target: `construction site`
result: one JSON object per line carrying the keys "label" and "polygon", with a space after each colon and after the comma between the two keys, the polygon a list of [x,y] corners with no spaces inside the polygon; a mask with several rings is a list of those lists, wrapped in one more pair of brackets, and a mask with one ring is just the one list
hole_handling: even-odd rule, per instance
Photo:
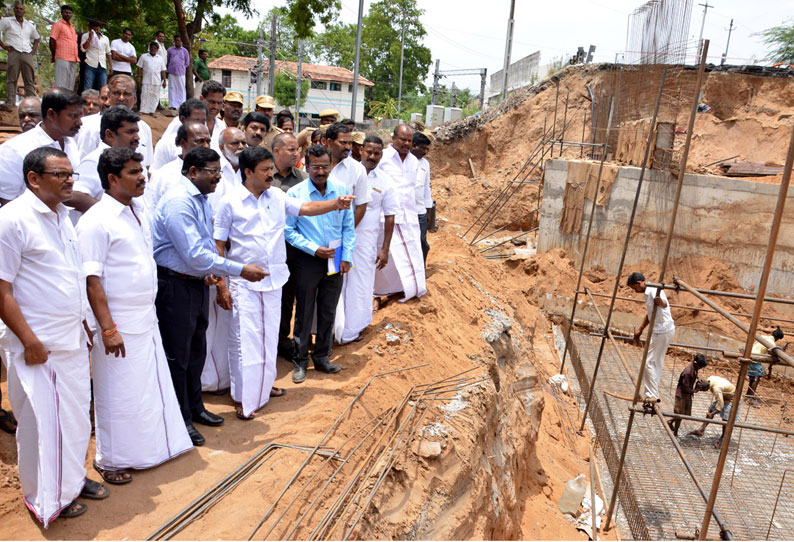
{"label": "construction site", "polygon": [[[207,444],[158,468],[137,472],[134,485],[112,487],[113,497],[95,505],[84,516],[41,529],[21,503],[14,436],[0,433],[0,514],[5,539],[288,540],[396,539],[691,540],[794,540],[794,417],[787,406],[794,390],[794,191],[790,187],[794,150],[794,70],[706,64],[709,42],[688,41],[691,1],[652,2],[635,12],[630,50],[640,51],[625,63],[570,66],[475,116],[439,126],[429,156],[438,218],[427,263],[427,295],[402,304],[392,300],[377,311],[361,341],[334,347],[332,360],[344,368],[336,375],[315,375],[300,388],[290,382],[291,363],[279,358],[277,385],[287,388],[286,397],[272,402],[251,422],[237,422],[229,400],[206,395],[206,405],[229,420],[222,429],[207,429]],[[641,272],[668,297],[677,330],[659,379],[660,402],[643,401],[641,382],[647,365],[649,329],[638,346],[631,341],[646,313],[645,300],[625,285],[632,272]],[[672,413],[678,376],[698,352],[709,360],[700,377],[720,375],[736,385],[737,399],[728,419],[705,419],[712,395],[697,392],[690,417]],[[581,474],[585,489],[571,514],[560,510],[567,486]],[[761,361],[767,372],[752,400],[746,400],[748,364]],[[766,337],[777,327],[786,335],[774,346]],[[667,421],[683,417],[680,434],[674,436]],[[689,433],[706,420],[709,424],[702,438]],[[756,340],[769,349],[766,355],[751,354]]]}

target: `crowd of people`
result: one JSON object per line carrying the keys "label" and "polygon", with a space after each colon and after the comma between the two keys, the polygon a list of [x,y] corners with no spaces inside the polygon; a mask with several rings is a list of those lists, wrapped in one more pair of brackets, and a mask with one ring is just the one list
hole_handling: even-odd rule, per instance
{"label": "crowd of people", "polygon": [[[8,372],[8,393],[13,412],[0,412],[0,428],[16,433],[21,486],[27,506],[45,526],[58,517],[76,517],[87,509],[78,499],[106,499],[107,485],[87,478],[84,466],[92,427],[88,409],[93,401],[96,454],[92,466],[107,484],[129,484],[135,470],[157,466],[206,442],[196,425],[220,426],[225,418],[206,409],[201,393],[229,394],[237,419],[248,420],[287,389],[275,386],[277,356],[290,363],[295,386],[318,373],[334,374],[345,368],[344,356],[332,357],[333,345],[360,341],[382,299],[392,295],[402,301],[425,295],[426,213],[432,202],[427,154],[433,136],[401,123],[389,141],[359,132],[333,109],[320,112],[320,126],[295,133],[296,122],[288,110],[275,114],[275,100],[265,95],[257,97],[255,110],[243,115],[243,97],[210,78],[203,81],[198,98],[186,99],[158,142],[136,109],[138,88],[133,76],[117,67],[101,92],[83,95],[58,87],[18,104],[21,133],[0,146],[0,287],[1,353]],[[131,53],[118,60],[111,51],[110,62],[132,62]],[[158,55],[154,44],[147,55]]]}

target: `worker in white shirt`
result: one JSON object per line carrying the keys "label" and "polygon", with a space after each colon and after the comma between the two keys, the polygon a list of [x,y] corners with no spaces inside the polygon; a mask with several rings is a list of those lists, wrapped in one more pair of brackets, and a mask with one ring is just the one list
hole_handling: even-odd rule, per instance
{"label": "worker in white shirt", "polygon": [[72,196],[73,170],[68,156],[59,149],[44,147],[32,150],[24,159],[23,170],[26,188],[23,194],[0,212],[0,317],[9,329],[5,347],[10,351],[8,362],[8,388],[11,404],[18,420],[17,441],[18,473],[26,505],[45,527],[58,517],[75,517],[86,512],[86,505],[76,502],[77,497],[104,499],[110,494],[104,485],[86,478],[84,465],[91,432],[89,413],[90,399],[89,334],[85,319],[88,309],[85,278],[76,235],[63,202]]}
{"label": "worker in white shirt", "polygon": [[107,483],[122,484],[132,481],[131,469],[146,469],[160,464],[193,448],[175,394],[157,323],[155,300],[157,289],[157,274],[148,219],[140,199],[146,185],[141,155],[128,147],[112,147],[102,150],[97,166],[102,187],[106,193],[80,220],[77,231],[86,279],[87,296],[93,310],[102,341],[93,352],[92,365],[96,444],[96,458],[93,465]]}
{"label": "worker in white shirt", "polygon": [[174,138],[180,126],[190,122],[196,122],[204,124],[206,126],[208,113],[208,109],[205,103],[198,99],[190,98],[181,104],[178,111],[178,115],[169,125],[164,132],[157,144],[154,151],[154,157],[149,172],[153,172],[172,161],[180,155],[180,150]]}
{"label": "worker in white shirt", "polygon": [[24,18],[25,6],[21,0],[17,0],[13,6],[14,17],[6,17],[0,20],[0,32],[3,36],[0,45],[8,54],[7,60],[6,83],[7,98],[3,110],[9,111],[15,108],[18,77],[21,73],[23,79],[26,97],[36,96],[35,81],[35,65],[34,58],[40,42],[40,36],[33,24]]}
{"label": "worker in white shirt", "polygon": [[335,123],[328,126],[322,139],[322,144],[331,150],[332,161],[331,165],[332,169],[328,177],[329,180],[340,183],[346,186],[350,194],[355,195],[354,206],[354,220],[357,227],[367,211],[367,205],[371,200],[366,171],[363,165],[350,156],[352,141],[352,129],[348,126],[341,123]]}
{"label": "worker in white shirt", "polygon": [[149,50],[147,54],[142,54],[137,63],[138,69],[138,84],[141,89],[141,101],[139,109],[141,114],[154,115],[159,104],[160,100],[160,88],[166,88],[167,75],[166,67],[162,57],[158,54],[159,46],[157,41],[152,41],[149,45]]}
{"label": "worker in white shirt", "polygon": [[80,43],[80,49],[86,54],[85,63],[85,71],[82,91],[91,88],[100,88],[108,82],[108,79],[113,73],[110,44],[107,36],[103,35],[101,31],[101,22],[94,20],[89,20],[89,31],[82,35]]}
{"label": "worker in white shirt", "polygon": [[110,45],[113,73],[119,74],[123,73],[132,76],[132,65],[137,64],[137,54],[134,46],[131,42],[133,34],[132,30],[128,27],[123,29],[122,34],[122,38],[113,40]]}
{"label": "worker in white shirt", "polygon": [[418,159],[417,176],[415,188],[416,200],[416,207],[420,229],[420,239],[425,267],[427,258],[430,247],[427,241],[427,233],[428,229],[427,212],[433,205],[430,183],[430,167],[429,163],[425,157],[429,150],[431,143],[431,139],[424,133],[418,131],[413,134],[411,153]]}

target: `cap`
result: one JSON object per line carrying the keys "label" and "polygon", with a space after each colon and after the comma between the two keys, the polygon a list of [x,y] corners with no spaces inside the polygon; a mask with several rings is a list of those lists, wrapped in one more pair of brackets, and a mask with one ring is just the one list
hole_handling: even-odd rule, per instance
{"label": "cap", "polygon": [[243,96],[241,92],[235,91],[228,91],[224,97],[224,101],[230,102],[234,102],[244,104]]}
{"label": "cap", "polygon": [[273,97],[268,95],[258,95],[255,101],[255,106],[265,109],[275,109],[275,101]]}
{"label": "cap", "polygon": [[321,135],[325,136],[326,131],[329,125],[323,125],[316,129],[320,132]]}
{"label": "cap", "polygon": [[340,113],[336,110],[332,109],[324,109],[319,112],[319,116],[320,118],[327,117],[338,117]]}
{"label": "cap", "polygon": [[352,142],[361,145],[363,145],[366,134],[363,132],[359,132],[357,131],[352,133]]}
{"label": "cap", "polygon": [[629,275],[627,283],[630,286],[637,283],[646,281],[645,280],[645,276],[638,272],[634,272]]}

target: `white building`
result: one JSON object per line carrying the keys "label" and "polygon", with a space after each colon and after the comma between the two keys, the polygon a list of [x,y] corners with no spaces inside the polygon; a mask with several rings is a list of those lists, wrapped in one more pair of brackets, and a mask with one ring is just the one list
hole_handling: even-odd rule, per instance
{"label": "white building", "polygon": [[[308,95],[304,104],[300,109],[301,118],[319,119],[318,113],[324,109],[332,108],[341,112],[340,118],[347,118],[351,112],[353,83],[353,73],[346,68],[302,63],[302,78],[310,82]],[[208,63],[212,79],[219,81],[229,90],[241,92],[244,98],[246,111],[254,110],[256,95],[256,75],[253,70],[257,59],[232,55],[226,55]],[[359,122],[363,120],[365,99],[365,88],[375,84],[360,75],[358,81],[356,112],[355,120]],[[294,78],[297,72],[297,62],[276,61],[276,73],[286,72]],[[267,93],[268,61],[265,60],[263,92]],[[278,104],[276,111],[286,108]]]}

